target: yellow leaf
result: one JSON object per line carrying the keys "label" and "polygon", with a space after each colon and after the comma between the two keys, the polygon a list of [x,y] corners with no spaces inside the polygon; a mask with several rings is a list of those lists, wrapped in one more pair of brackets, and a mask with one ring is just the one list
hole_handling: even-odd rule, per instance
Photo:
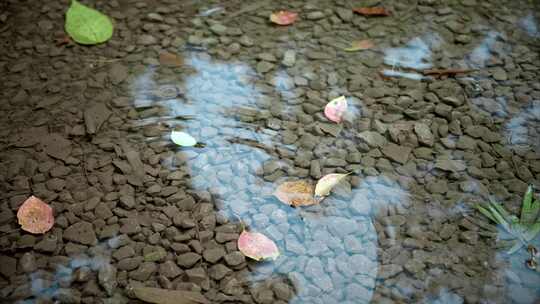
{"label": "yellow leaf", "polygon": [[321,197],[328,196],[333,188],[334,187],[344,178],[351,173],[342,174],[338,174],[334,173],[335,174],[329,174],[322,177],[317,183],[315,189],[315,195]]}
{"label": "yellow leaf", "polygon": [[275,196],[282,202],[289,205],[295,206],[303,206],[312,205],[317,203],[313,196],[313,186],[309,183],[305,181],[300,180],[298,181],[291,181],[285,182],[278,186],[274,193],[274,197]]}

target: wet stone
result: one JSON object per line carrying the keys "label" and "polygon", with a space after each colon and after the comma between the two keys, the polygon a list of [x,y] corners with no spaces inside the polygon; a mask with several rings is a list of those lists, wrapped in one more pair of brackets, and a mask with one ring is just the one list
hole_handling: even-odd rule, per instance
{"label": "wet stone", "polygon": [[230,266],[237,266],[245,262],[245,258],[243,254],[241,252],[237,251],[233,252],[232,252],[224,256],[225,262]]}
{"label": "wet stone", "polygon": [[63,238],[69,241],[80,243],[86,245],[97,245],[97,240],[96,235],[92,224],[87,222],[82,221],[74,224],[69,227],[64,231]]}
{"label": "wet stone", "polygon": [[173,279],[177,277],[183,273],[183,271],[172,261],[165,261],[164,263],[160,264],[158,270],[159,274],[165,276],[166,278]]}
{"label": "wet stone", "polygon": [[203,256],[205,260],[211,263],[215,263],[221,259],[226,253],[222,246],[218,247],[212,248],[211,249],[207,249],[203,252]]}
{"label": "wet stone", "polygon": [[222,264],[217,264],[209,268],[208,272],[210,277],[215,280],[220,280],[232,272],[232,270]]}
{"label": "wet stone", "polygon": [[155,263],[151,262],[145,262],[141,264],[140,264],[137,270],[130,272],[129,277],[132,279],[143,282],[149,279],[157,270],[157,266]]}
{"label": "wet stone", "polygon": [[402,164],[406,163],[412,150],[410,147],[397,145],[393,143],[390,143],[383,147],[382,152],[383,154],[392,160]]}
{"label": "wet stone", "polygon": [[189,268],[191,267],[201,260],[201,255],[192,252],[188,252],[177,256],[177,264],[185,268]]}

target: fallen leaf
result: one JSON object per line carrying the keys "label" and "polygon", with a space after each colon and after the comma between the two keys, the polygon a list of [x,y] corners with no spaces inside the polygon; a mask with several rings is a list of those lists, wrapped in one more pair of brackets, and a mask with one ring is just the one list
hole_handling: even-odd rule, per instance
{"label": "fallen leaf", "polygon": [[353,11],[359,14],[366,16],[388,16],[391,14],[390,13],[386,8],[382,7],[361,7],[357,8],[353,8]]}
{"label": "fallen leaf", "polygon": [[181,57],[175,54],[168,52],[161,52],[159,55],[159,61],[161,65],[171,67],[179,67],[183,65],[183,61]]}
{"label": "fallen leaf", "polygon": [[275,12],[270,15],[270,21],[276,24],[281,25],[288,25],[292,24],[297,20],[298,14],[294,12],[286,11],[277,11],[279,12]]}
{"label": "fallen leaf", "polygon": [[345,48],[344,51],[351,52],[357,51],[370,49],[370,48],[374,47],[374,43],[370,40],[369,39],[365,39],[365,40],[356,41],[352,42],[350,47],[349,48]]}
{"label": "fallen leaf", "polygon": [[66,13],[65,26],[65,30],[75,42],[86,45],[90,45],[102,43],[111,38],[113,33],[113,25],[109,17],[91,8],[81,4],[77,0],[72,0],[71,5]]}
{"label": "fallen leaf", "polygon": [[172,141],[176,144],[180,146],[189,147],[196,145],[197,143],[196,139],[194,138],[190,135],[184,132],[178,131],[174,131],[173,129],[170,136]]}
{"label": "fallen leaf", "polygon": [[38,234],[42,234],[50,230],[54,224],[53,210],[50,206],[35,196],[30,196],[19,208],[17,214],[18,221],[22,229],[31,233]]}
{"label": "fallen leaf", "polygon": [[278,186],[274,193],[274,197],[275,196],[282,202],[286,204],[291,205],[295,207],[300,206],[305,206],[312,205],[317,203],[313,196],[313,186],[309,183],[305,181],[299,180],[297,181],[291,181],[285,182]]}
{"label": "fallen leaf", "polygon": [[249,232],[244,230],[240,235],[237,242],[238,248],[244,255],[248,257],[258,261],[262,259],[272,259],[274,260],[280,255],[279,250],[276,245],[273,241],[263,234],[255,232]]}
{"label": "fallen leaf", "polygon": [[347,109],[347,101],[344,95],[339,97],[332,100],[325,106],[324,113],[327,118],[332,121],[338,123],[340,123]]}
{"label": "fallen leaf", "polygon": [[329,174],[322,177],[317,183],[315,189],[315,195],[319,197],[329,196],[331,190],[344,178],[351,173],[342,174],[338,174],[334,173],[335,174]]}
{"label": "fallen leaf", "polygon": [[161,304],[208,304],[210,303],[201,293],[192,291],[176,290],[171,290],[158,288],[144,287],[135,287],[131,289],[131,290],[137,299],[150,303]]}

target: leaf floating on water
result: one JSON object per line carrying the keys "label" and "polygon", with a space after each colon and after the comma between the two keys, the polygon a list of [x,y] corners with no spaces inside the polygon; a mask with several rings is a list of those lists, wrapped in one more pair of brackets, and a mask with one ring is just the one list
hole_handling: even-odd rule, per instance
{"label": "leaf floating on water", "polygon": [[209,304],[210,302],[200,293],[192,291],[174,290],[163,289],[159,288],[143,287],[136,287],[131,289],[136,298],[149,303],[160,304]]}
{"label": "leaf floating on water", "polygon": [[338,174],[334,173],[335,174],[329,174],[322,177],[317,183],[315,189],[315,195],[319,197],[321,197],[328,196],[333,188],[334,187],[344,178],[351,173],[342,174]]}
{"label": "leaf floating on water", "polygon": [[183,61],[181,57],[175,54],[168,52],[163,52],[159,54],[159,61],[161,65],[171,67],[179,67],[183,65]]}
{"label": "leaf floating on water", "polygon": [[113,25],[110,18],[96,10],[81,4],[77,0],[72,0],[70,7],[66,13],[65,26],[65,30],[75,42],[86,45],[90,45],[102,43],[111,38],[113,33]]}
{"label": "leaf floating on water", "polygon": [[338,123],[340,123],[347,109],[348,105],[345,96],[341,96],[337,98],[336,98],[331,101],[325,106],[324,113],[327,118],[332,121]]}
{"label": "leaf floating on water", "polygon": [[274,260],[280,255],[279,250],[276,245],[273,241],[263,234],[255,232],[249,232],[244,230],[239,237],[237,244],[239,249],[244,255],[257,261],[264,259],[270,259]]}
{"label": "leaf floating on water", "polygon": [[313,187],[309,182],[298,180],[300,181],[291,181],[285,182],[278,186],[274,193],[274,197],[275,196],[282,202],[286,204],[291,205],[295,207],[300,206],[305,206],[312,205],[317,203],[313,196]]}
{"label": "leaf floating on water", "polygon": [[365,50],[369,49],[374,47],[374,44],[372,40],[366,39],[364,40],[356,41],[352,42],[350,47],[349,48],[345,48],[344,51],[351,52]]}
{"label": "leaf floating on water", "polygon": [[51,207],[47,204],[35,196],[30,196],[19,208],[17,214],[18,221],[22,229],[31,233],[38,234],[42,234],[50,230],[54,224],[54,220],[53,211]]}
{"label": "leaf floating on water", "polygon": [[194,138],[190,135],[184,132],[178,131],[174,131],[173,129],[170,136],[172,141],[176,144],[180,146],[187,147],[195,146],[197,143],[196,139]]}
{"label": "leaf floating on water", "polygon": [[270,21],[276,24],[281,25],[288,25],[292,24],[297,20],[298,14],[294,12],[286,11],[277,11],[279,12],[275,12],[270,15]]}
{"label": "leaf floating on water", "polygon": [[390,13],[386,8],[382,7],[359,7],[357,8],[353,8],[353,12],[366,16],[388,16],[391,14]]}

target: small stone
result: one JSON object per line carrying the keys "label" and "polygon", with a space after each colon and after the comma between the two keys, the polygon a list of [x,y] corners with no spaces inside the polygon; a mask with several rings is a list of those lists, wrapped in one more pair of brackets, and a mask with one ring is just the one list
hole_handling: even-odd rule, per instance
{"label": "small stone", "polygon": [[245,262],[245,257],[242,253],[238,251],[235,251],[225,255],[225,261],[228,265],[233,266],[237,266]]}
{"label": "small stone", "polygon": [[98,275],[98,280],[100,284],[105,290],[110,297],[113,293],[117,285],[117,279],[116,281],[117,272],[116,267],[110,264],[105,264],[100,267]]}
{"label": "small stone", "polygon": [[[117,85],[124,81],[128,76],[129,75],[129,71],[127,67],[122,64],[115,64],[110,68],[109,73],[109,78],[112,83],[112,84]],[[109,113],[108,108],[106,112],[104,113]],[[100,111],[104,110],[104,109],[99,108]]]}
{"label": "small stone", "polygon": [[426,124],[420,123],[416,123],[414,126],[414,130],[417,136],[420,143],[430,147],[432,147],[434,143],[434,137],[432,133],[430,128]]}
{"label": "small stone", "polygon": [[82,221],[74,224],[69,227],[64,231],[63,238],[69,241],[77,242],[86,245],[97,245],[97,240],[96,235],[92,224],[87,222]]}
{"label": "small stone", "polygon": [[210,31],[211,31],[215,34],[220,36],[226,34],[227,30],[227,27],[221,24],[217,23],[210,26]]}
{"label": "small stone", "polygon": [[189,268],[191,267],[201,260],[201,255],[191,252],[187,252],[189,253],[182,254],[177,257],[177,264],[185,268]]}
{"label": "small stone", "polygon": [[256,69],[257,73],[262,74],[264,74],[268,72],[274,68],[274,64],[271,63],[266,61],[261,61],[257,64]]}
{"label": "small stone", "polygon": [[376,132],[372,131],[365,131],[358,134],[359,138],[365,142],[371,147],[375,148],[376,147],[381,147],[385,145],[386,143],[386,139],[380,134]]}
{"label": "small stone", "polygon": [[216,280],[220,280],[230,273],[232,272],[232,270],[222,264],[217,264],[209,268],[209,275],[212,279]]}
{"label": "small stone", "polygon": [[28,252],[24,254],[23,255],[19,261],[19,269],[26,273],[30,273],[35,271],[37,268],[36,260],[34,255],[32,253]]}
{"label": "small stone", "polygon": [[148,45],[157,44],[158,41],[157,38],[151,35],[145,34],[142,35],[138,37],[137,43],[141,45]]}
{"label": "small stone", "polygon": [[393,143],[388,143],[387,145],[383,147],[382,152],[382,153],[390,159],[399,163],[404,164],[406,163],[412,150],[410,147],[397,145]]}
{"label": "small stone", "polygon": [[393,264],[387,264],[389,265],[384,265],[380,266],[378,277],[378,278],[382,279],[386,279],[395,276],[401,272],[403,271],[403,267],[401,265]]}
{"label": "small stone", "polygon": [[289,50],[285,51],[282,62],[283,65],[287,67],[292,67],[295,65],[296,59],[296,52],[293,50]]}
{"label": "small stone", "polygon": [[183,273],[183,271],[172,261],[165,261],[165,262],[159,265],[159,273],[169,279],[173,279],[177,277]]}
{"label": "small stone", "polygon": [[321,19],[325,17],[324,13],[320,11],[316,11],[312,12],[309,12],[306,16],[307,19],[310,20],[317,20]]}
{"label": "small stone", "polygon": [[203,252],[203,256],[205,260],[211,263],[215,263],[221,259],[226,253],[223,247],[219,246],[214,248],[208,249]]}
{"label": "small stone", "polygon": [[130,272],[129,277],[135,280],[143,282],[147,281],[157,270],[157,266],[155,263],[151,262],[143,262],[137,269],[137,270]]}

